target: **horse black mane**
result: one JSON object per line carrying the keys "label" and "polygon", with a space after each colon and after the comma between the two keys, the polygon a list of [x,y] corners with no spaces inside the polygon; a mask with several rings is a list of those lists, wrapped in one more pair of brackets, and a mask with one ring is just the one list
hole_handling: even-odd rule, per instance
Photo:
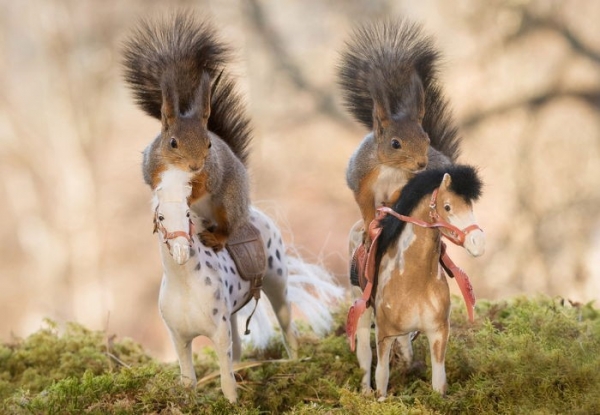
{"label": "horse black mane", "polygon": [[[431,195],[435,189],[439,187],[445,174],[448,173],[451,177],[450,190],[462,197],[467,201],[475,201],[480,197],[482,189],[482,183],[475,168],[467,165],[453,165],[448,167],[423,171],[410,180],[401,191],[401,196],[391,208],[398,213],[407,216],[411,214],[424,197]],[[382,231],[379,237],[376,255],[376,261],[377,267],[384,254],[392,243],[397,240],[405,227],[406,223],[388,214],[381,222]]]}

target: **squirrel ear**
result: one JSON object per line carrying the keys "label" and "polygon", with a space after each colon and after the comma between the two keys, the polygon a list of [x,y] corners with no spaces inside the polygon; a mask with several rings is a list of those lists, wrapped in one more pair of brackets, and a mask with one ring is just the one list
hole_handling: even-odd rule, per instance
{"label": "squirrel ear", "polygon": [[167,129],[172,126],[179,116],[179,100],[176,89],[175,83],[171,77],[167,75],[161,80],[162,102],[161,113],[163,128]]}
{"label": "squirrel ear", "polygon": [[390,114],[386,99],[382,97],[378,97],[374,95],[373,100],[374,105],[372,119],[373,117],[373,129],[377,136],[382,134],[384,129],[388,128],[390,124]]}
{"label": "squirrel ear", "polygon": [[410,81],[407,84],[402,93],[403,94],[402,99],[399,100],[398,104],[398,108],[394,108],[394,111],[403,114],[412,120],[416,121],[421,125],[425,111],[425,94],[423,85],[419,76],[416,72],[412,74]]}
{"label": "squirrel ear", "polygon": [[211,77],[205,70],[202,74],[199,87],[198,88],[194,102],[193,111],[198,112],[202,125],[206,128],[210,116],[211,108]]}

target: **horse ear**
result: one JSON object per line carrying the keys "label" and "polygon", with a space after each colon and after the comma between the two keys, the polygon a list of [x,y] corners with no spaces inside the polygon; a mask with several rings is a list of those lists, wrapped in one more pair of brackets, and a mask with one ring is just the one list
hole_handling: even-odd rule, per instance
{"label": "horse ear", "polygon": [[162,123],[165,130],[173,125],[179,116],[179,100],[173,78],[169,74],[165,74],[161,82],[162,100],[161,113]]}
{"label": "horse ear", "polygon": [[451,176],[447,173],[445,173],[443,177],[442,182],[440,187],[444,189],[448,189],[450,187],[451,183]]}

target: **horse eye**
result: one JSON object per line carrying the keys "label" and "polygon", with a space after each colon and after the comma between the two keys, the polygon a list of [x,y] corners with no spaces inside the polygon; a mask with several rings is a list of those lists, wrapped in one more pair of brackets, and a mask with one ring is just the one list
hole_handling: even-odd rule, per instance
{"label": "horse eye", "polygon": [[400,149],[401,148],[401,144],[399,140],[395,138],[391,140],[391,144],[392,148],[396,149]]}
{"label": "horse eye", "polygon": [[170,144],[171,148],[178,148],[178,144],[176,139],[173,137],[172,139],[171,137]]}
{"label": "horse eye", "polygon": [[163,221],[165,219],[163,215],[161,214],[158,215],[158,220],[161,221]]}
{"label": "horse eye", "polygon": [[450,212],[451,208],[452,207],[448,204],[446,204],[445,203],[444,208],[446,212]]}

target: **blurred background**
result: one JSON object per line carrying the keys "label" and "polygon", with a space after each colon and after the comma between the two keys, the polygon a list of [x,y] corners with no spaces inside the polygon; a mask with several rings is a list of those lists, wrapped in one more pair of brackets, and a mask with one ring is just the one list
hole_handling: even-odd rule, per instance
{"label": "blurred background", "polygon": [[364,20],[403,15],[422,24],[445,56],[441,77],[463,137],[461,162],[478,165],[485,182],[484,196],[474,209],[488,237],[486,255],[472,260],[459,250],[452,250],[455,261],[468,271],[478,298],[499,299],[521,294],[557,296],[586,303],[600,297],[600,2],[581,0],[558,1],[398,0],[215,0],[211,1],[115,0],[0,0],[0,341],[37,331],[45,317],[61,322],[74,321],[139,341],[156,357],[172,358],[173,353],[156,305],[161,272],[156,236],[152,234],[151,194],[141,178],[141,151],[158,134],[161,125],[138,110],[123,82],[120,61],[120,45],[140,17],[164,13],[181,6],[211,17],[238,54],[234,70],[247,101],[255,132],[251,156],[253,200],[275,218],[284,231],[287,243],[294,246],[306,260],[322,264],[347,287],[347,232],[360,215],[345,181],[346,162],[366,132],[344,112],[334,78],[339,54],[353,26]]}

